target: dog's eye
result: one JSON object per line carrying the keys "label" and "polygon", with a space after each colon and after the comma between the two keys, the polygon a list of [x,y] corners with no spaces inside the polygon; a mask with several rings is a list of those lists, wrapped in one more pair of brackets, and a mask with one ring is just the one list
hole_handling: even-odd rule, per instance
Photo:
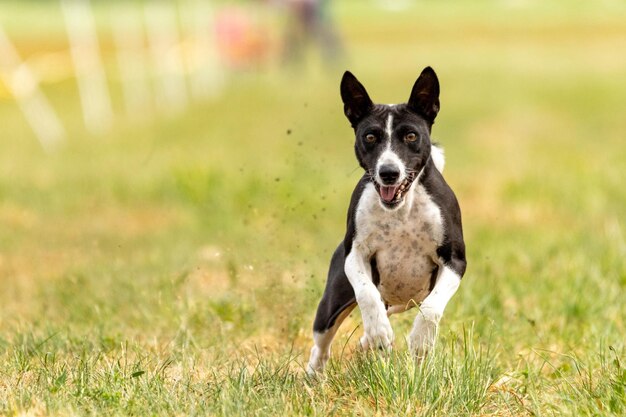
{"label": "dog's eye", "polygon": [[365,137],[365,141],[369,143],[374,143],[377,139],[375,135],[373,134],[367,134]]}
{"label": "dog's eye", "polygon": [[411,133],[406,134],[404,139],[405,139],[406,142],[414,142],[417,140],[417,136],[415,133],[411,132]]}

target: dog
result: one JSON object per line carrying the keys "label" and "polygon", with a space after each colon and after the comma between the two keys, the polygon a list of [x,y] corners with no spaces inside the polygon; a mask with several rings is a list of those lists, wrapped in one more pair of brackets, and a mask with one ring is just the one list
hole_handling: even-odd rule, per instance
{"label": "dog", "polygon": [[460,208],[456,196],[443,178],[444,154],[440,147],[431,143],[431,130],[440,108],[438,78],[432,67],[426,67],[415,82],[407,103],[392,105],[374,104],[363,86],[352,73],[346,70],[341,81],[340,89],[345,114],[355,133],[355,151],[358,162],[365,171],[352,194],[347,217],[347,232],[332,257],[324,293],[318,306],[313,328],[313,345],[307,368],[309,375],[321,371],[329,358],[332,339],[343,321],[358,304],[361,313],[364,333],[359,342],[364,349],[390,349],[395,338],[388,316],[420,306],[408,339],[409,348],[417,358],[423,358],[434,346],[441,317],[447,304],[458,288],[466,269],[466,260]]}

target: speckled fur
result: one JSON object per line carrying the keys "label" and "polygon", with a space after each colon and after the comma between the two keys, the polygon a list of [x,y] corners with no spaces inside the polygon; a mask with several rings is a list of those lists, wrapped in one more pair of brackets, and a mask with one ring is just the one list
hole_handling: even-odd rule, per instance
{"label": "speckled fur", "polygon": [[375,257],[380,280],[377,288],[387,306],[410,308],[416,306],[428,295],[432,273],[439,265],[436,251],[443,238],[443,226],[439,208],[431,199],[423,187],[416,180],[407,196],[405,204],[397,210],[390,211],[382,207],[378,194],[371,183],[367,186],[360,199],[356,213],[356,234],[353,247],[370,258]]}

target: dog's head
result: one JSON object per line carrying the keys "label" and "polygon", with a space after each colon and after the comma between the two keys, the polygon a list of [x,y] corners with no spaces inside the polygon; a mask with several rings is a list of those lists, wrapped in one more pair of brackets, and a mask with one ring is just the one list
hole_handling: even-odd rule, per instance
{"label": "dog's head", "polygon": [[393,210],[398,208],[403,204],[405,196],[414,181],[429,159],[431,151],[430,132],[439,109],[439,82],[433,68],[427,67],[421,73],[414,85],[407,103],[396,105],[382,105],[373,103],[364,87],[351,72],[345,72],[341,82],[341,94],[344,105],[344,112],[354,129],[356,137],[355,150],[358,161],[371,177],[380,197],[381,204],[387,209]]}

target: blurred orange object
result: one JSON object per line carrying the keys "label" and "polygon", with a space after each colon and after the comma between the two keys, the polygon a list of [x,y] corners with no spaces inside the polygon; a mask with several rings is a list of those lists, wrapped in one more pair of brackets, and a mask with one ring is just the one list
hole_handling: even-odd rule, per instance
{"label": "blurred orange object", "polygon": [[228,7],[219,11],[216,16],[216,32],[217,46],[224,63],[228,68],[235,69],[245,69],[253,67],[258,67],[266,62],[270,53],[270,37],[268,31],[253,16],[250,11],[240,7]]}

